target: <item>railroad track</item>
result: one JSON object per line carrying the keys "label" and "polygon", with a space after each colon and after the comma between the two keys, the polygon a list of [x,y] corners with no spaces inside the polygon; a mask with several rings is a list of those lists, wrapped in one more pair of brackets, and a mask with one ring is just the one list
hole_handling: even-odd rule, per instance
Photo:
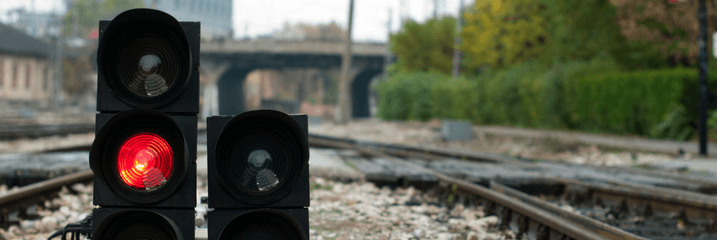
{"label": "railroad track", "polygon": [[[447,194],[460,193],[484,206],[484,210],[499,217],[501,225],[509,228],[519,235],[524,235],[531,239],[694,239],[716,238],[717,230],[717,198],[704,192],[713,193],[717,181],[709,177],[640,170],[636,171],[599,167],[582,167],[609,174],[633,174],[635,182],[593,176],[566,178],[566,174],[553,174],[566,169],[547,164],[541,164],[502,156],[434,147],[412,147],[314,135],[310,135],[310,144],[317,147],[352,149],[362,155],[421,169],[437,177],[438,186]],[[542,175],[528,176],[525,181],[506,181],[500,178],[484,181],[476,178],[466,181],[467,177],[454,170],[436,167],[449,159],[463,159],[455,162],[461,166],[476,165],[484,168],[490,165],[533,170],[546,173]],[[658,178],[666,181],[650,185],[637,180]],[[567,210],[557,204],[573,208]]]}
{"label": "railroad track", "polygon": [[[713,237],[717,229],[717,198],[707,194],[714,194],[717,187],[717,181],[711,177],[619,168],[591,167],[594,171],[615,174],[633,175],[645,178],[659,178],[665,181],[652,185],[637,181],[627,181],[590,176],[575,178],[549,173],[564,171],[560,166],[532,162],[498,155],[435,147],[406,146],[338,138],[310,134],[309,142],[312,147],[323,147],[354,150],[362,155],[377,158],[410,168],[421,169],[435,177],[437,185],[446,194],[462,195],[480,205],[489,213],[497,215],[501,226],[509,228],[517,234],[532,239],[642,239],[670,235],[660,239],[689,239],[693,237]],[[26,186],[0,195],[1,224],[10,224],[8,216],[24,210],[52,197],[62,186],[91,181],[92,171],[84,171]],[[500,167],[549,172],[548,174],[529,176],[523,182],[477,179],[436,168],[438,162],[460,161],[464,164],[484,167],[488,164]],[[567,204],[576,210],[570,211],[556,204]],[[601,211],[590,213],[596,205]],[[548,189],[548,191],[536,191],[536,189]]]}
{"label": "railroad track", "polygon": [[22,124],[0,125],[0,140],[9,140],[23,138],[34,138],[58,135],[62,135],[93,132],[95,127],[95,123],[78,123],[76,124],[61,124],[57,125],[37,124]]}
{"label": "railroad track", "polygon": [[0,225],[6,228],[9,225],[16,222],[30,210],[38,206],[43,206],[44,201],[57,197],[58,193],[63,186],[70,186],[76,183],[91,182],[93,178],[93,174],[91,170],[78,172],[43,181],[12,190],[0,195]]}

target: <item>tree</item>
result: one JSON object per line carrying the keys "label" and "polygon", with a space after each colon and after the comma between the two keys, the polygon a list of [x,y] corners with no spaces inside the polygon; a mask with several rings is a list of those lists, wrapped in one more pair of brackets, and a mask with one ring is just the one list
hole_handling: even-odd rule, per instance
{"label": "tree", "polygon": [[578,1],[566,0],[542,0],[542,4],[546,7],[539,13],[546,19],[549,35],[549,52],[551,57],[556,58],[561,61],[574,60],[588,60],[596,56],[602,52],[613,53],[618,47],[617,45],[624,43],[624,39],[620,35],[620,29],[615,20],[617,12],[615,7],[607,0],[582,0]]}
{"label": "tree", "polygon": [[[685,65],[695,65],[699,51],[697,41],[699,33],[699,26],[697,17],[698,1],[693,0],[676,3],[668,1],[640,0],[612,0],[617,10],[616,22],[620,27],[621,35],[631,42],[639,41],[647,44],[651,48],[661,53],[662,57],[667,59],[672,66],[678,63]],[[707,32],[711,33],[717,31],[717,25],[711,23],[717,22],[717,14],[711,9],[707,16],[708,27]],[[708,8],[713,9],[717,4],[717,0],[706,0]],[[708,43],[708,48],[712,45]]]}
{"label": "tree", "polygon": [[438,71],[447,74],[451,73],[455,28],[455,19],[451,17],[444,17],[440,19],[430,19],[426,23],[422,24],[412,21],[406,22],[402,31],[390,37],[390,49],[397,57],[397,61],[393,67],[400,71]]}
{"label": "tree", "polygon": [[479,68],[487,66],[499,68],[539,56],[544,53],[548,35],[545,19],[539,14],[539,10],[544,7],[536,0],[488,0],[486,1],[477,1],[471,11],[465,13],[464,18],[466,22],[462,34],[462,42],[461,49],[468,57],[470,68]]}
{"label": "tree", "polygon": [[73,33],[73,26],[76,20],[77,21],[79,34],[83,36],[92,29],[97,28],[99,20],[106,19],[110,19],[122,12],[134,8],[140,8],[144,7],[144,2],[141,0],[104,0],[100,2],[99,0],[75,0],[63,18],[64,26],[63,35],[68,36]]}

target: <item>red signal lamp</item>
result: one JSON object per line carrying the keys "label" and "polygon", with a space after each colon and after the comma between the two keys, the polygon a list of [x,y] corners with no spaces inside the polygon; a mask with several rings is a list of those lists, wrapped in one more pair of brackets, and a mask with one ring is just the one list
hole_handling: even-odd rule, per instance
{"label": "red signal lamp", "polygon": [[166,140],[159,135],[149,132],[140,132],[132,135],[123,142],[118,153],[117,160],[117,167],[118,173],[123,183],[134,189],[151,191],[156,189],[165,183],[170,177],[172,173],[174,161],[172,149]]}
{"label": "red signal lamp", "polygon": [[[186,146],[196,144],[196,117],[173,116],[151,109],[133,109],[114,114],[98,114],[97,123],[104,125],[97,132],[90,154],[90,166],[95,173],[95,185],[94,204],[102,206],[135,206],[140,203],[145,206],[170,207],[195,207],[194,201],[187,201],[187,196],[196,197],[195,169],[196,151]],[[183,133],[189,133],[189,139]]]}

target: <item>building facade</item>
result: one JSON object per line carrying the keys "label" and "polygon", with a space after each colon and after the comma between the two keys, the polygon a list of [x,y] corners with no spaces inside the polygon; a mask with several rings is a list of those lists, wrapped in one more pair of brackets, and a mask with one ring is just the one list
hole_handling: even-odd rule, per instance
{"label": "building facade", "polygon": [[201,21],[201,33],[203,39],[209,39],[221,37],[231,37],[232,31],[232,0],[144,0],[146,7],[163,11],[173,16],[180,21]]}
{"label": "building facade", "polygon": [[54,69],[50,60],[51,54],[51,45],[30,36],[21,31],[0,23],[0,100],[18,101],[46,103],[53,97],[53,80]]}

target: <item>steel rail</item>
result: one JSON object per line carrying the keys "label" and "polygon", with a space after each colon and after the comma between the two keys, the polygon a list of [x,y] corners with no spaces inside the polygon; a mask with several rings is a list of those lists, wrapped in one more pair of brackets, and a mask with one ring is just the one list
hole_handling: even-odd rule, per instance
{"label": "steel rail", "polygon": [[[322,147],[323,143],[341,142],[379,149],[389,154],[404,157],[413,157],[429,159],[452,158],[469,160],[481,162],[488,162],[512,165],[527,169],[535,169],[548,168],[548,166],[540,166],[528,161],[522,161],[517,158],[496,154],[484,153],[461,149],[431,146],[409,146],[343,138],[313,134],[309,134],[309,139],[316,146]],[[599,166],[592,166],[593,170],[604,172],[614,172],[612,173],[625,172],[631,174],[658,178],[669,179],[690,184],[695,185],[691,190],[707,193],[717,193],[717,180],[697,175],[683,175],[672,173],[651,171],[646,169],[622,168]]]}
{"label": "steel rail", "polygon": [[549,203],[539,198],[535,197],[501,184],[491,180],[490,184],[490,188],[498,192],[500,192],[512,197],[539,207],[545,210],[574,222],[592,230],[604,237],[612,239],[646,239],[627,232],[621,229],[617,229],[607,224],[586,216],[571,212]]}
{"label": "steel rail", "polygon": [[686,175],[677,173],[667,172],[660,172],[637,168],[630,168],[607,166],[598,166],[594,169],[605,172],[612,172],[616,173],[625,172],[631,174],[641,175],[651,177],[667,179],[671,179],[676,181],[680,181],[693,184],[699,186],[690,190],[692,190],[706,194],[717,194],[717,181],[704,176],[698,175]]}
{"label": "steel rail", "polygon": [[[498,205],[503,206],[519,214],[542,224],[553,230],[575,239],[616,239],[616,237],[625,235],[623,231],[613,227],[598,228],[593,226],[588,227],[574,223],[566,218],[559,216],[503,194],[482,186],[447,176],[424,167],[391,156],[381,150],[364,146],[360,146],[349,141],[334,141],[310,135],[310,145],[338,148],[352,149],[362,154],[379,157],[404,164],[410,166],[423,169],[437,177],[440,181],[456,186],[458,190],[470,193],[492,202]],[[602,233],[600,234],[587,229],[601,229]],[[635,239],[643,239],[633,235]],[[613,229],[614,231],[603,230],[605,229]]]}
{"label": "steel rail", "polygon": [[[591,197],[620,204],[635,205],[640,206],[648,203],[652,210],[672,212],[676,212],[687,221],[704,225],[706,217],[711,223],[707,231],[717,231],[717,197],[697,192],[635,183],[616,180],[601,180],[605,183],[583,181],[572,179],[546,176],[539,178],[555,184],[578,186],[581,192],[586,193]],[[371,142],[311,135],[309,143],[313,146],[323,146],[353,149],[365,155],[376,155],[376,152],[403,157],[415,157],[429,159],[444,159],[447,154],[434,154],[434,150],[427,151],[417,147],[406,147],[388,144],[373,143]],[[643,171],[629,171],[634,174],[657,177],[667,178],[682,182],[704,184],[709,188],[714,184],[713,180],[701,177],[654,173],[647,173]],[[532,168],[550,168],[527,162],[522,162],[518,164]],[[499,159],[492,159],[494,163],[507,164],[515,164],[511,161],[501,161],[506,157]],[[607,169],[598,167],[597,169],[610,172],[621,170],[612,168]],[[613,234],[621,234],[625,231],[620,229]],[[577,192],[569,192],[566,194],[580,194]],[[457,154],[456,158],[465,158]],[[602,226],[595,225],[598,229]]]}
{"label": "steel rail", "polygon": [[495,154],[483,153],[459,149],[448,149],[439,147],[427,146],[420,146],[422,147],[382,143],[368,141],[340,138],[313,134],[309,134],[309,142],[315,146],[322,146],[338,142],[371,148],[380,149],[392,155],[433,158],[447,157],[484,162],[489,162],[516,165],[523,167],[534,167],[534,166],[518,160],[514,158]]}
{"label": "steel rail", "polygon": [[[446,176],[439,173],[434,173],[435,176],[448,183],[457,186],[459,190],[472,193],[495,203],[506,207],[528,217],[549,227],[554,230],[558,231],[575,239],[618,239],[614,237],[605,237],[593,231],[587,230],[594,227],[586,227],[583,225],[579,225],[569,220],[538,208],[534,206],[509,197],[505,195],[482,186]],[[620,236],[617,234],[607,234],[611,236]],[[614,232],[620,229],[614,228]],[[612,233],[606,231],[600,233]]]}
{"label": "steel rail", "polygon": [[64,186],[80,182],[88,181],[92,180],[94,175],[91,169],[90,170],[74,173],[28,185],[17,189],[6,192],[0,196],[0,206],[5,206],[20,202],[28,198],[32,197],[53,191]]}
{"label": "steel rail", "polygon": [[62,135],[94,132],[95,127],[95,123],[77,123],[75,124],[36,124],[4,125],[0,125],[0,140],[9,140],[21,138],[35,138],[56,135]]}
{"label": "steel rail", "polygon": [[[403,157],[411,157],[427,159],[443,159],[447,157],[451,158],[494,163],[518,167],[527,170],[549,170],[554,167],[547,165],[542,165],[510,157],[493,154],[480,153],[462,149],[456,149],[425,146],[404,146],[392,144],[387,144],[341,138],[330,137],[312,134],[308,137],[311,145],[320,147],[338,143],[353,144],[359,146],[369,147],[383,152],[387,154]],[[617,169],[613,167],[597,167],[590,167],[595,171],[609,173],[625,172],[635,175],[672,180],[676,182],[681,183],[671,188],[662,187],[660,190],[664,189],[684,195],[697,196],[702,196],[713,192],[717,192],[717,180],[707,178],[703,176],[687,175],[688,176],[629,168]],[[641,188],[648,185],[636,184],[632,184],[615,180],[611,183],[618,185],[630,185],[636,188]],[[598,181],[604,181],[604,179],[594,179]],[[689,190],[687,191],[678,189],[674,187]]]}
{"label": "steel rail", "polygon": [[[717,231],[717,197],[698,193],[659,187],[628,183],[610,184],[602,184],[582,181],[578,180],[555,177],[545,177],[545,178],[566,186],[573,185],[585,189],[580,191],[588,193],[593,198],[599,198],[603,201],[610,201],[616,204],[620,204],[650,206],[653,211],[658,211],[675,212],[688,222],[694,221],[696,223],[702,221],[699,219],[708,219],[712,222],[707,230],[711,232]],[[566,194],[577,194],[574,192],[569,192]]]}

